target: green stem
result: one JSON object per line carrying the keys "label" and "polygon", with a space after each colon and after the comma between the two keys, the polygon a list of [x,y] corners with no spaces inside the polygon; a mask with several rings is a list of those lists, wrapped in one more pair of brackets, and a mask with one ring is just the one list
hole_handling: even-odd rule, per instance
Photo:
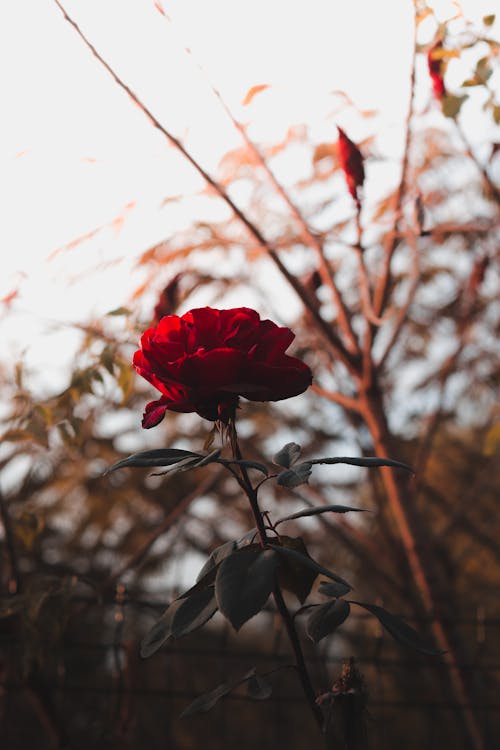
{"label": "green stem", "polygon": [[[295,658],[295,667],[298,675],[308,704],[314,719],[321,731],[323,730],[323,718],[321,709],[317,704],[314,690],[307,667],[297,631],[292,617],[285,602],[280,586],[277,582],[273,591],[275,604],[285,626],[287,633]],[[258,530],[261,547],[267,546],[267,536],[264,519],[258,504],[257,490],[251,483],[246,467],[240,465],[241,480],[240,484],[244,490],[249,500],[253,516]],[[233,420],[229,426],[229,438],[234,459],[241,460],[242,456],[238,441],[235,422]]]}

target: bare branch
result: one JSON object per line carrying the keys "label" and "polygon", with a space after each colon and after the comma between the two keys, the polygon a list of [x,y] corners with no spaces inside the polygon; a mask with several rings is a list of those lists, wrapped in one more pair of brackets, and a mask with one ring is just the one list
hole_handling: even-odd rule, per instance
{"label": "bare branch", "polygon": [[407,232],[407,241],[411,254],[411,259],[410,284],[404,304],[398,310],[392,333],[384,351],[377,365],[377,368],[380,372],[384,367],[388,357],[400,335],[407,318],[408,312],[413,302],[418,286],[420,278],[420,268],[417,244],[417,237],[411,232]]}
{"label": "bare branch", "polygon": [[376,316],[381,316],[386,305],[391,273],[390,269],[392,257],[398,242],[398,232],[401,215],[401,208],[406,188],[409,166],[409,157],[412,133],[411,129],[414,109],[416,71],[417,39],[417,24],[415,18],[414,27],[413,52],[410,82],[409,104],[405,124],[405,139],[400,181],[394,197],[394,220],[393,231],[389,233],[385,250],[382,271],[375,288],[373,304]]}
{"label": "bare branch", "polygon": [[221,185],[202,167],[177,138],[164,127],[140,99],[118,75],[87,38],[76,23],[68,14],[59,0],[54,0],[64,17],[73,28],[98,61],[102,64],[115,81],[128,95],[147,117],[151,124],[163,134],[169,141],[185,158],[231,209],[234,214],[247,229],[251,235],[266,252],[284,277],[300,298],[306,309],[310,312],[323,336],[336,356],[341,360],[349,371],[354,374],[358,371],[358,358],[348,351],[329,323],[323,319],[310,296],[295,276],[290,273],[279,257],[276,251],[266,239],[258,228],[233,201]]}
{"label": "bare branch", "polygon": [[[277,193],[288,207],[300,228],[301,236],[304,243],[315,251],[318,259],[320,276],[325,286],[329,287],[337,309],[339,326],[343,334],[347,348],[352,353],[359,353],[359,346],[351,324],[349,312],[344,302],[324,253],[324,249],[321,241],[317,235],[311,230],[299,209],[283,186],[278,180],[258,147],[250,138],[245,127],[234,115],[219,91],[210,80],[201,64],[195,59],[191,49],[184,45],[184,50],[191,59],[206,81],[208,85],[234,126],[240,134],[245,144],[257,162],[261,166]],[[162,15],[173,24],[171,17],[163,10]]]}
{"label": "bare branch", "polygon": [[348,411],[360,412],[358,400],[354,397],[350,397],[337,392],[328,390],[317,385],[313,384],[310,388],[319,396],[338,404]]}

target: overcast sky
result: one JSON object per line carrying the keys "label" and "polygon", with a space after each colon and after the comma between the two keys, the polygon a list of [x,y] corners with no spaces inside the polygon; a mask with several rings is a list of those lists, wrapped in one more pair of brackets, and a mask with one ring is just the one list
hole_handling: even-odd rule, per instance
{"label": "overcast sky", "polygon": [[[0,51],[3,115],[0,161],[5,194],[3,199],[1,299],[20,284],[20,297],[13,304],[15,322],[0,323],[9,348],[28,347],[33,357],[43,357],[46,343],[34,340],[44,319],[75,320],[91,311],[97,315],[121,304],[131,285],[130,270],[133,256],[176,230],[175,220],[161,208],[164,197],[195,192],[201,185],[197,178],[95,60],[51,0],[18,0],[0,5]],[[306,4],[289,0],[254,0],[251,4],[229,0],[162,0],[170,19],[161,15],[152,0],[66,0],[65,7],[92,42],[167,128],[180,137],[207,169],[214,171],[223,152],[239,144],[237,135],[212,94],[206,80],[182,47],[188,46],[238,118],[250,123],[253,137],[270,141],[282,135],[291,122],[307,122],[318,137],[334,139],[332,118],[332,90],[345,90],[359,108],[377,108],[387,136],[400,133],[407,106],[412,32],[412,0],[311,0]],[[466,16],[478,17],[494,10],[494,0],[472,0],[462,3]],[[57,249],[101,226],[108,227],[67,253],[57,253]],[[250,86],[265,83],[272,86],[245,108],[241,103]],[[123,259],[88,282],[80,277],[87,267]],[[452,14],[454,3],[435,0],[441,19]]]}

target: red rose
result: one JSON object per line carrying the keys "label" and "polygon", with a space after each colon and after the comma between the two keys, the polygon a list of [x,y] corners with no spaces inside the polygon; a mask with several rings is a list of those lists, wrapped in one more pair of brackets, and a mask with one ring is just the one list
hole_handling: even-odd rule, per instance
{"label": "red rose", "polygon": [[365,177],[363,158],[361,152],[357,146],[346,134],[340,127],[337,127],[339,136],[338,143],[338,153],[340,165],[344,173],[349,191],[354,200],[358,202],[358,189],[363,185]]}
{"label": "red rose", "polygon": [[156,387],[163,394],[160,399],[147,404],[142,423],[144,428],[153,427],[162,420],[167,410],[179,412],[196,412],[206,419],[227,423],[234,417],[239,395],[251,401],[277,401],[297,395],[305,391],[311,383],[312,375],[309,367],[299,360],[284,353],[295,337],[290,329],[278,326],[269,320],[261,320],[257,312],[248,308],[221,310],[206,307],[193,310],[181,316],[171,315],[163,317],[157,325],[145,331],[141,339],[141,349],[136,352],[133,359],[134,366],[138,373]]}

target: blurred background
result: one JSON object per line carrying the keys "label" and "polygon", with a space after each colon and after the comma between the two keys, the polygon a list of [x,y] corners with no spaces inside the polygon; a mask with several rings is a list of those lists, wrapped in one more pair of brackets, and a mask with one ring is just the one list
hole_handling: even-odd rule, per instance
{"label": "blurred background", "polygon": [[[275,404],[242,403],[238,425],[245,457],[266,461],[290,439],[303,445],[303,456],[389,456],[412,464],[416,477],[350,467],[318,466],[308,486],[262,492],[262,506],[277,516],[324,504],[350,504],[373,512],[309,518],[288,523],[285,533],[303,538],[311,555],[353,583],[356,597],[401,615],[447,655],[436,659],[398,647],[369,614],[357,608],[336,634],[310,645],[297,618],[317,694],[328,692],[351,655],[363,676],[367,697],[354,706],[354,722],[365,723],[369,748],[491,748],[500,729],[498,456],[500,449],[498,394],[500,147],[499,27],[492,1],[422,2],[276,3],[184,0],[127,3],[68,0],[64,7],[76,29],[53,0],[22,0],[0,9],[6,121],[0,147],[5,188],[0,313],[1,350],[0,539],[0,734],[4,748],[152,748],[297,747],[321,742],[291,671],[272,674],[273,694],[258,703],[243,688],[230,694],[209,713],[182,721],[178,715],[198,695],[255,667],[265,673],[291,662],[289,644],[271,605],[236,635],[218,613],[203,630],[169,644],[148,660],[139,658],[139,643],[172,598],[191,585],[211,550],[254,526],[238,486],[214,466],[165,478],[137,468],[102,476],[107,466],[135,451],[168,446],[202,451],[213,425],[193,414],[170,414],[155,430],[141,430],[141,411],[156,393],[134,373],[130,362],[142,332],[160,317],[200,306],[248,306],[297,333],[292,353],[310,364],[314,386],[297,399]],[[337,125],[343,129],[362,152],[366,176],[358,205],[349,192],[339,156]]]}

